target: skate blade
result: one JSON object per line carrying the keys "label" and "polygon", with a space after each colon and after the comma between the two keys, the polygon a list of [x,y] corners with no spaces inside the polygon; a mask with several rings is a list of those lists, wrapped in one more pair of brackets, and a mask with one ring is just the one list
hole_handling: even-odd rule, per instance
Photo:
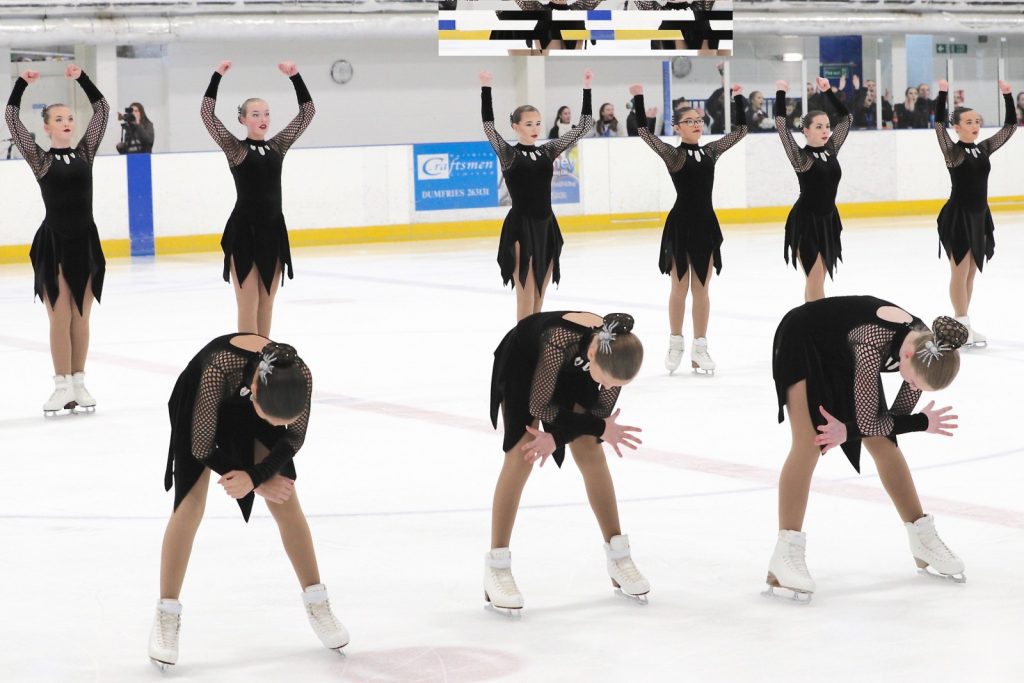
{"label": "skate blade", "polygon": [[73,414],[93,414],[96,410],[95,406],[85,406],[77,405],[72,411]]}
{"label": "skate blade", "polygon": [[939,572],[929,565],[921,560],[914,558],[919,569],[919,573],[936,579],[948,581],[955,583],[962,584],[966,582],[966,578],[963,572],[956,574],[944,574]]}
{"label": "skate blade", "polygon": [[715,370],[713,369],[708,370],[699,368],[693,368],[692,370],[693,374],[700,376],[715,376]]}
{"label": "skate blade", "polygon": [[649,605],[648,594],[646,593],[638,595],[633,595],[625,592],[620,588],[616,588],[614,593],[639,605]]}
{"label": "skate blade", "polygon": [[502,615],[510,619],[516,619],[521,617],[521,613],[522,607],[506,607],[494,605],[486,591],[485,590],[484,595],[486,603],[485,606],[485,610]]}
{"label": "skate blade", "polygon": [[52,410],[48,410],[44,409],[44,418],[51,419],[67,415],[71,415],[75,414],[74,409],[68,408],[62,408],[60,409]]}
{"label": "skate blade", "polygon": [[168,671],[173,665],[172,663],[165,662],[152,658],[150,658],[151,663],[157,668],[164,672]]}
{"label": "skate blade", "polygon": [[[769,574],[766,581],[768,588],[760,594],[768,598],[778,600],[783,600],[803,605],[810,604],[813,594],[812,592],[795,589],[781,586],[776,578],[771,574]],[[779,593],[775,592],[778,589]]]}

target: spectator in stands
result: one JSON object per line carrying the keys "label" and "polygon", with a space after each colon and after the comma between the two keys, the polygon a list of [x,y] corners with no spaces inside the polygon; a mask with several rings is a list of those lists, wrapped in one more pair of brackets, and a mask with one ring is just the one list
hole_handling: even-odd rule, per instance
{"label": "spectator in stands", "polygon": [[627,133],[626,128],[615,116],[614,105],[607,102],[601,105],[595,126],[591,137],[625,137]]}
{"label": "spectator in stands", "polygon": [[917,108],[918,94],[918,89],[914,87],[908,87],[905,92],[905,98],[903,103],[897,104],[894,108],[894,127],[900,129],[909,129],[913,128],[922,129],[928,127],[928,120],[923,111]]}
{"label": "spectator in stands", "polygon": [[119,154],[151,153],[155,138],[154,126],[147,116],[143,105],[138,102],[132,102],[123,113],[118,113],[117,117],[121,124],[122,132],[121,141],[116,144],[116,148]]}
{"label": "spectator in stands", "polygon": [[[877,102],[878,98],[876,81],[866,80],[862,88],[859,76],[854,74],[852,78],[854,89],[853,105],[850,109],[854,117],[854,126],[861,128],[877,128]],[[882,127],[891,128],[893,113],[891,103],[882,97]]]}
{"label": "spectator in stands", "polygon": [[918,93],[918,99],[916,105],[916,111],[920,112],[923,117],[928,123],[926,127],[929,127],[934,124],[935,108],[935,101],[929,98],[930,90],[930,86],[926,83],[922,83],[917,87]]}
{"label": "spectator in stands", "polygon": [[750,132],[763,132],[774,130],[774,122],[773,117],[768,116],[767,112],[764,105],[764,94],[760,91],[752,91],[748,101],[749,102],[746,114],[747,124]]}
{"label": "spectator in stands", "polygon": [[563,105],[557,111],[555,119],[555,123],[549,131],[549,138],[556,139],[565,133],[570,131],[576,127],[571,120],[571,110],[569,106]]}

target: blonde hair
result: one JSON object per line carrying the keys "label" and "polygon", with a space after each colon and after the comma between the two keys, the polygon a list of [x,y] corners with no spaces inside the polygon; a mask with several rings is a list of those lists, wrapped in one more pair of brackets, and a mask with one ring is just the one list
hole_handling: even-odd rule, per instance
{"label": "blonde hair", "polygon": [[67,104],[59,103],[54,103],[44,107],[42,111],[42,117],[45,125],[49,123],[49,115],[52,108],[62,107],[70,109]]}
{"label": "blonde hair", "polygon": [[244,118],[247,114],[247,109],[250,104],[257,102],[264,101],[260,98],[247,98],[237,109],[239,118]]}

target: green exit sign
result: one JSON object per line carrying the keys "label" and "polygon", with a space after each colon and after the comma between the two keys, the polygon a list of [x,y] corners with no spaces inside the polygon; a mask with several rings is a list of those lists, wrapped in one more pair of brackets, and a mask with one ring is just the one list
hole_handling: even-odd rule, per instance
{"label": "green exit sign", "polygon": [[968,45],[960,43],[941,43],[936,45],[936,52],[939,54],[968,54]]}

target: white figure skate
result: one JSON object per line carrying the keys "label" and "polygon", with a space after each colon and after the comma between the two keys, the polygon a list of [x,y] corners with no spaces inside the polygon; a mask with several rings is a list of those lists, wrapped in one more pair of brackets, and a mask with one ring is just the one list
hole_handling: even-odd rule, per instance
{"label": "white figure skate", "polygon": [[968,338],[964,345],[965,347],[978,349],[987,347],[987,337],[973,329],[971,325],[969,316],[960,316],[955,319],[968,329]]}
{"label": "white figure skate", "polygon": [[91,413],[95,412],[96,401],[86,388],[84,384],[85,372],[77,372],[72,375],[72,384],[74,392],[74,399],[77,405],[76,412],[80,411],[82,412]]}
{"label": "white figure skate", "polygon": [[903,524],[907,530],[911,551],[917,565],[923,573],[951,580],[957,583],[962,583],[966,581],[964,573],[965,563],[941,540],[935,529],[934,518],[930,515],[926,515],[915,522]]}
{"label": "white figure skate", "polygon": [[508,616],[517,616],[524,605],[524,599],[517,586],[511,572],[511,556],[509,548],[499,548],[489,551],[485,556],[484,583],[484,593],[488,608],[496,610],[504,610]]}
{"label": "white figure skate", "polygon": [[76,403],[74,389],[72,383],[72,377],[69,375],[54,375],[55,390],[52,395],[44,404],[43,408],[44,416],[51,417],[61,414],[65,414],[64,411],[73,412]]}
{"label": "white figure skate", "polygon": [[163,599],[158,602],[157,609],[149,641],[148,652],[151,662],[163,671],[176,664],[178,657],[179,639],[182,605],[178,600],[170,599]]}
{"label": "white figure skate", "polygon": [[684,337],[680,335],[670,335],[670,342],[668,351],[665,358],[665,366],[669,371],[673,375],[680,365],[684,350]]}
{"label": "white figure skate", "polygon": [[349,633],[345,628],[336,618],[331,609],[326,587],[322,584],[315,584],[304,589],[302,596],[308,619],[314,631],[324,646],[343,654],[342,650],[350,641]]}
{"label": "white figure skate", "polygon": [[[805,558],[806,534],[798,531],[780,530],[776,546],[770,562],[767,578],[768,589],[764,594],[770,597],[788,597],[797,602],[809,603],[816,586],[808,571]],[[791,594],[776,594],[774,589],[783,589]]]}
{"label": "white figure skate", "polygon": [[628,536],[624,535],[612,536],[609,543],[604,544],[604,548],[607,559],[607,570],[616,592],[641,604],[648,604],[647,596],[650,591],[650,585],[648,581],[639,571],[632,560]]}
{"label": "white figure skate", "polygon": [[716,365],[708,352],[706,338],[701,337],[694,340],[694,343],[691,349],[691,365],[695,374],[714,375],[715,371]]}

